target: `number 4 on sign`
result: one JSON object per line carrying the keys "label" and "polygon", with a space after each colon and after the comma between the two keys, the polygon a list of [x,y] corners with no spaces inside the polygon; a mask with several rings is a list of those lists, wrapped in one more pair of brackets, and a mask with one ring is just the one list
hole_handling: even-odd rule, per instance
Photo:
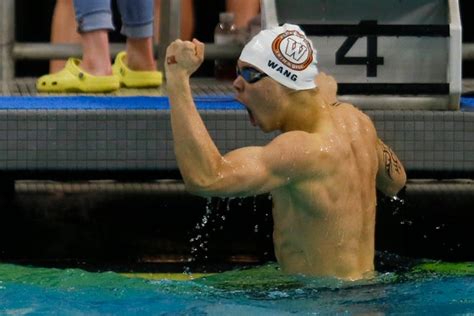
{"label": "number 4 on sign", "polygon": [[[364,35],[359,33],[359,35],[349,36],[343,43],[341,47],[337,50],[336,55],[336,65],[366,65],[367,69],[367,77],[377,77],[377,65],[384,65],[384,58],[377,56],[377,35]],[[347,57],[346,55],[356,42],[360,38],[366,36],[367,38],[367,57]],[[377,21],[361,21],[359,24],[361,30],[369,28],[377,28]]]}

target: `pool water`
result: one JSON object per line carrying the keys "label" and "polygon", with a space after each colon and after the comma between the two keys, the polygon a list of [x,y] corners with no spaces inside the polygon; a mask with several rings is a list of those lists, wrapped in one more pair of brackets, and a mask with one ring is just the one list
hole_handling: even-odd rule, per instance
{"label": "pool water", "polygon": [[94,273],[76,269],[58,269],[29,267],[0,263],[0,313],[11,315],[48,314],[68,315],[129,314],[180,315],[243,315],[330,314],[340,313],[359,314],[377,313],[394,314],[474,314],[474,263],[448,264],[431,262],[402,273],[382,273],[369,280],[350,282],[327,278],[312,278],[300,276],[284,276],[275,264],[268,264],[260,267],[243,270],[235,270],[197,278],[186,280],[161,279],[157,280],[126,276],[114,272]]}

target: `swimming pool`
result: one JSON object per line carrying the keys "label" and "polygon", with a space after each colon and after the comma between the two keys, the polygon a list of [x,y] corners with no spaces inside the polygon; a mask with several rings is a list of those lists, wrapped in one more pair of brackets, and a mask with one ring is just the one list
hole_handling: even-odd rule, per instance
{"label": "swimming pool", "polygon": [[381,274],[370,280],[354,282],[345,282],[333,279],[286,276],[280,273],[276,264],[270,264],[246,270],[236,270],[183,281],[164,279],[154,280],[129,277],[112,272],[92,273],[77,269],[54,269],[27,267],[0,263],[0,313],[14,315],[38,314],[81,315],[109,314],[208,315],[240,315],[245,313],[251,315],[322,314],[365,314],[372,313],[395,314],[470,314],[474,312],[474,263],[446,264],[430,262],[401,273],[390,272]]}
{"label": "swimming pool", "polygon": [[[474,312],[474,297],[472,263],[468,271],[453,269],[446,272],[431,273],[424,271],[415,271],[400,273],[384,273],[369,282],[344,283],[329,279],[293,278],[281,276],[272,264],[251,272],[234,271],[189,281],[157,280],[147,280],[126,277],[116,273],[92,273],[81,270],[67,270],[32,268],[5,264],[0,266],[0,314],[40,314],[44,313],[69,314],[170,314],[219,315],[224,313],[269,315],[297,313],[304,314],[332,314],[339,313],[364,314],[377,312],[391,314],[466,314]],[[27,130],[39,125],[55,132],[46,134],[62,138],[63,125],[68,125],[70,112],[59,112],[49,117],[49,112],[38,109],[31,120],[2,120],[6,124],[3,131],[7,131],[11,123],[19,132],[13,134],[32,142],[30,145],[5,138],[4,142],[14,145],[19,144],[25,149],[36,147],[38,139],[43,144],[55,144],[54,140],[48,143]],[[11,230],[3,230],[4,240],[15,240],[10,250],[18,247],[19,240],[42,253],[52,243],[34,244],[46,236],[64,242],[69,240],[62,235],[46,234],[38,228],[41,216],[37,215],[32,226],[21,225],[28,233],[20,234],[11,221],[3,221]],[[424,136],[436,126],[457,127],[459,122],[465,122],[467,137],[461,137],[466,145],[470,139],[472,114],[428,113],[433,117],[427,121]],[[418,244],[417,254],[421,256],[428,249],[426,241],[436,245],[438,252],[444,250],[451,253],[458,250],[449,243],[437,243],[436,238],[445,226],[432,224],[434,235],[425,236],[421,233],[421,238],[408,238],[411,245]],[[143,143],[146,135],[139,133],[148,122],[144,118],[149,112],[140,113],[131,111],[134,117],[130,122],[114,110],[98,114],[99,119],[105,115],[104,122],[108,122],[108,115],[115,115],[125,128],[137,127],[137,133],[127,133]],[[387,136],[392,135],[392,141],[398,140],[393,131],[408,113],[376,113],[387,130]],[[36,167],[66,166],[59,155],[27,156],[26,163],[33,163]],[[414,140],[418,126],[425,126],[424,119],[410,116],[403,124],[403,137]],[[98,122],[103,122],[95,117],[80,119],[77,124],[71,119],[75,131],[89,133],[89,127],[97,128]],[[413,166],[417,168],[417,158],[424,169],[430,170],[436,163],[434,155],[410,155]],[[127,230],[131,236],[134,232],[130,213],[123,211],[123,225],[115,229],[122,237]],[[181,217],[179,222],[182,227],[184,213],[190,222],[196,223],[188,212],[168,214],[168,221],[147,221],[167,226],[172,222],[169,216]],[[77,149],[102,148],[98,145],[90,146],[83,138],[95,145],[97,137],[76,137],[82,147]],[[462,155],[452,163],[453,167],[460,163],[469,170],[471,161],[468,155]],[[117,208],[111,208],[113,216],[105,216],[108,212],[96,212],[109,225],[112,218],[119,218]],[[87,150],[87,156],[73,155],[79,160],[89,157],[95,163],[101,160],[94,150]],[[92,212],[69,212],[67,219],[75,216],[87,218]],[[459,247],[469,247],[468,237],[453,244]],[[442,135],[457,135],[458,130],[448,130],[449,134],[438,131]],[[110,238],[122,253],[120,240]],[[170,157],[163,156],[164,166],[169,167]],[[155,143],[168,145],[172,143],[163,138]],[[86,246],[77,248],[64,247],[76,253]],[[413,227],[418,223],[408,225],[404,219],[399,225]],[[446,136],[442,143],[452,144],[451,139]],[[84,243],[83,234],[73,240]],[[457,209],[440,206],[441,202],[436,200],[439,209]],[[248,238],[255,244],[255,235],[248,234]],[[106,257],[108,248],[98,248]],[[52,147],[45,147],[53,152],[62,146]],[[151,155],[150,161],[156,164],[156,155]],[[74,111],[71,117],[75,119],[81,116]],[[404,152],[411,154],[413,149],[408,146]],[[157,133],[153,128],[152,133],[164,136],[170,133]],[[30,112],[22,110],[19,114],[28,116]],[[132,209],[137,218],[137,207],[136,203]],[[50,218],[44,217],[47,226],[51,224]],[[426,143],[435,149],[431,138]],[[62,231],[69,231],[69,226],[61,226]],[[452,117],[444,124],[444,115]],[[153,201],[140,195],[139,200]],[[450,219],[460,212],[449,213]],[[18,158],[24,157],[23,152],[18,151]],[[45,160],[45,164],[40,164],[36,158]],[[23,213],[10,213],[21,218]],[[452,164],[446,163],[445,168],[450,169]],[[88,221],[83,226],[92,227]],[[143,225],[136,225],[143,232]],[[67,119],[58,119],[64,114]],[[259,233],[265,230],[259,226]],[[156,151],[157,146],[150,148]],[[445,222],[446,216],[441,214]],[[456,226],[457,231],[463,230]]]}

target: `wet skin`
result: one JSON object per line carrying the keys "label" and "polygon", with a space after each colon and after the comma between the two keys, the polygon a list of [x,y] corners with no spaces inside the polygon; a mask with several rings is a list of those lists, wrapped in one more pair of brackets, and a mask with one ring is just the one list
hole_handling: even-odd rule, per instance
{"label": "wet skin", "polygon": [[[189,87],[189,77],[203,61],[204,47],[199,41],[185,42],[177,40],[168,47],[167,56],[175,56],[177,64],[167,65],[168,90],[171,106],[171,119],[177,160],[186,185],[191,192],[204,196],[247,196],[270,192],[273,198],[274,238],[275,253],[283,272],[320,276],[333,276],[346,279],[359,279],[370,274],[373,270],[376,187],[389,195],[394,195],[404,186],[406,178],[403,167],[394,153],[378,139],[374,126],[368,117],[351,105],[338,103],[336,99],[337,85],[332,77],[323,74],[316,78],[318,89],[299,91],[290,90],[268,76],[254,83],[248,83],[240,75],[234,82],[237,99],[247,107],[251,122],[266,132],[278,130],[283,132],[264,147],[244,147],[222,155],[210,137],[195,107]],[[239,61],[239,67],[252,66]]]}

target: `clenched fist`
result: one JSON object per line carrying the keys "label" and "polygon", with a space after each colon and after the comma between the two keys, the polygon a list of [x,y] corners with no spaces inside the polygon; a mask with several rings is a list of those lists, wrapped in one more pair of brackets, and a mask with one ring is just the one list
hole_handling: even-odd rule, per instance
{"label": "clenched fist", "polygon": [[167,76],[174,75],[183,75],[190,76],[197,70],[204,60],[204,44],[196,39],[191,42],[189,41],[184,41],[177,39],[169,45],[166,52],[165,69]]}

